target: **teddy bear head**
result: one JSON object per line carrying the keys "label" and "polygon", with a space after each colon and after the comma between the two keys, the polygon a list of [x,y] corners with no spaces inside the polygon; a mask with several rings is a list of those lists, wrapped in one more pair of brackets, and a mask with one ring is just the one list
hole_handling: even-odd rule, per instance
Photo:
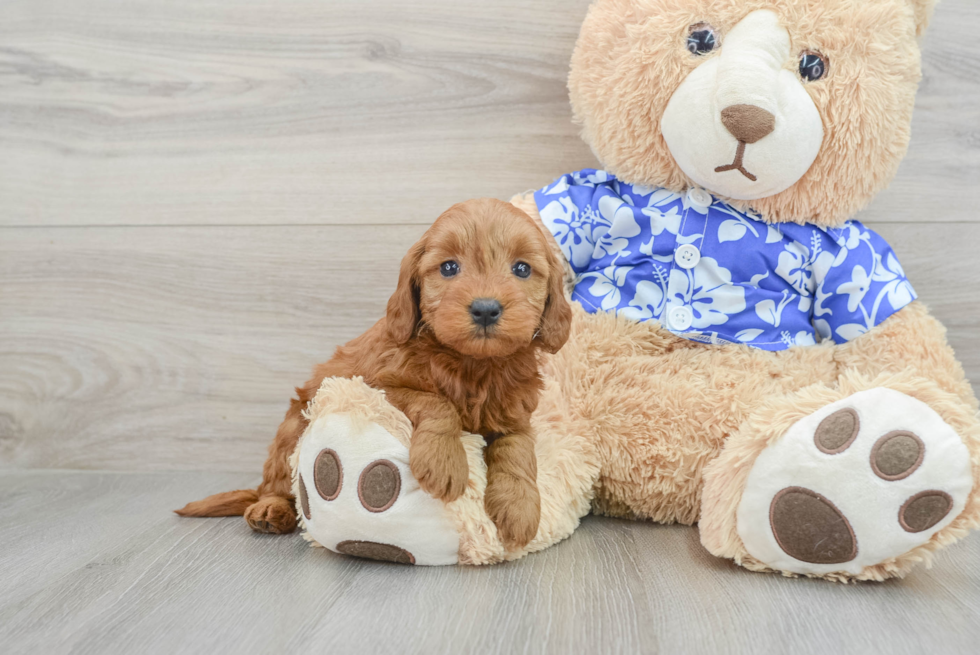
{"label": "teddy bear head", "polygon": [[569,86],[573,110],[586,139],[605,168],[628,183],[679,190],[697,184],[740,207],[757,211],[765,220],[839,225],[868,203],[892,179],[907,148],[916,89],[921,75],[919,41],[936,0],[595,0],[585,20],[572,58]]}

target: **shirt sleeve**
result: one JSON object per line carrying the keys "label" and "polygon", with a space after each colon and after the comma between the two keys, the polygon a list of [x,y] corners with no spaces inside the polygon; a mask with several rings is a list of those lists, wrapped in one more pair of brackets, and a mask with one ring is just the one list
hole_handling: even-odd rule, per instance
{"label": "shirt sleeve", "polygon": [[841,228],[837,242],[840,249],[832,265],[820,276],[818,271],[818,284],[813,312],[813,325],[820,337],[838,343],[847,342],[863,334],[916,299],[916,295],[891,247],[881,236],[856,221],[851,221]]}
{"label": "shirt sleeve", "polygon": [[600,221],[596,212],[591,210],[597,192],[596,184],[581,175],[597,173],[589,168],[576,174],[563,175],[551,185],[535,192],[534,197],[542,222],[551,232],[574,272],[579,275],[588,270],[592,264],[597,240],[607,226]]}

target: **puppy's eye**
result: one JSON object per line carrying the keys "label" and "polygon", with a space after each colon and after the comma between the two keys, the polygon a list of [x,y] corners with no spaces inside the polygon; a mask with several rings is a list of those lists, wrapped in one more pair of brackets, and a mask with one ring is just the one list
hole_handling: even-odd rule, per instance
{"label": "puppy's eye", "polygon": [[459,264],[455,261],[450,260],[442,263],[440,267],[440,272],[442,276],[447,278],[455,276],[459,273]]}
{"label": "puppy's eye", "polygon": [[518,277],[523,278],[528,278],[532,271],[530,265],[524,262],[517,262],[512,268],[513,273]]}
{"label": "puppy's eye", "polygon": [[799,69],[799,73],[804,80],[810,82],[818,80],[825,76],[827,69],[827,61],[823,56],[815,52],[807,51],[801,54]]}
{"label": "puppy's eye", "polygon": [[691,54],[699,56],[705,55],[715,50],[718,46],[718,39],[716,30],[706,23],[699,23],[689,27],[689,34],[687,40],[687,49]]}

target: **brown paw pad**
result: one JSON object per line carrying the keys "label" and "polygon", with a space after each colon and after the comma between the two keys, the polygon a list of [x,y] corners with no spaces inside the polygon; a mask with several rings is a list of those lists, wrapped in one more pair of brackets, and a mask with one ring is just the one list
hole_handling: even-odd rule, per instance
{"label": "brown paw pad", "polygon": [[899,521],[902,528],[908,532],[915,533],[930,529],[942,520],[949,513],[953,506],[953,499],[948,493],[936,490],[928,490],[916,494],[909,498],[902,506],[899,511]]}
{"label": "brown paw pad", "polygon": [[336,547],[337,552],[356,557],[380,561],[384,561],[402,564],[415,564],[415,558],[409,551],[392,545],[368,541],[349,540],[338,543]]}
{"label": "brown paw pad", "polygon": [[770,523],[773,534],[780,548],[787,554],[800,561],[818,564],[837,564],[853,560],[857,555],[857,541],[850,523],[831,501],[816,492],[800,487],[788,487],[775,494],[770,507]]}
{"label": "brown paw pad", "polygon": [[311,519],[311,514],[308,495],[303,477],[300,473],[298,476],[298,491],[302,512],[306,519]]}
{"label": "brown paw pad", "polygon": [[829,454],[837,454],[846,450],[855,440],[860,430],[860,422],[856,410],[849,408],[844,408],[833,413],[822,420],[815,431],[814,440],[816,447],[822,452]]}
{"label": "brown paw pad", "polygon": [[329,448],[323,450],[318,454],[314,463],[314,484],[318,493],[324,500],[331,501],[337,498],[340,493],[343,482],[343,468],[339,457],[335,451]]}
{"label": "brown paw pad", "polygon": [[870,459],[872,469],[877,476],[888,481],[894,481],[904,479],[913,473],[921,464],[924,458],[925,447],[921,439],[916,435],[908,431],[898,430],[889,433],[881,437],[872,448]]}
{"label": "brown paw pad", "polygon": [[374,461],[365,467],[358,480],[358,495],[363,507],[371,512],[382,512],[390,508],[397,500],[401,487],[401,478],[398,468],[391,462],[383,459]]}

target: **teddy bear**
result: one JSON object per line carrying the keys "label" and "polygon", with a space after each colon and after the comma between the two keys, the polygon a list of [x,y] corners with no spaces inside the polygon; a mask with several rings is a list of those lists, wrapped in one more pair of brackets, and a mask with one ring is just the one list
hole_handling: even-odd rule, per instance
{"label": "teddy bear", "polygon": [[507,550],[482,504],[486,480],[482,436],[463,435],[470,475],[464,496],[446,505],[423,492],[407,467],[412,424],[378,392],[357,379],[327,379],[305,412],[310,422],[291,460],[300,523],[309,542],[349,555],[421,565],[488,564],[522,557],[569,537],[586,513],[696,526],[707,551],[752,570],[845,581],[898,578],[980,522],[980,420],[977,401],[941,325],[919,300],[889,243],[852,217],[888,185],[906,151],[920,66],[919,42],[936,0],[595,0],[588,12],[572,57],[568,85],[575,118],[602,167],[573,172],[511,201],[537,220],[566,264],[566,288],[575,310],[571,334],[563,350],[541,358],[544,390],[533,418],[541,508],[539,532],[526,548]]}

